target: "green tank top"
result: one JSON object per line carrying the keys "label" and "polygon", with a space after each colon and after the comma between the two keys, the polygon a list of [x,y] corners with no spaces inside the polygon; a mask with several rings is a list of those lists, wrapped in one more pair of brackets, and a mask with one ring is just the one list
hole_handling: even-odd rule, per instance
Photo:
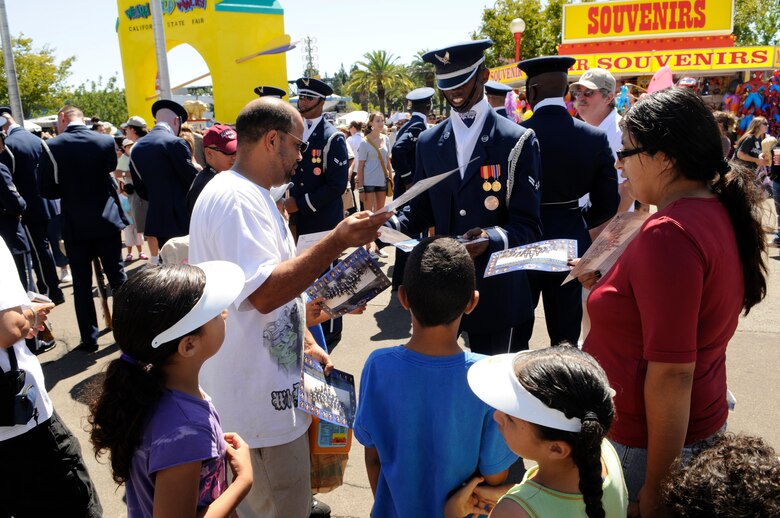
{"label": "green tank top", "polygon": [[[582,495],[578,493],[565,493],[553,490],[534,482],[532,478],[539,468],[535,466],[527,471],[522,482],[511,489],[499,501],[507,499],[519,504],[532,518],[563,517],[586,517],[585,506]],[[605,465],[607,473],[602,485],[603,491],[602,502],[607,518],[624,518],[627,513],[628,496],[621,466],[616,451],[606,438],[602,443],[601,452],[601,458]]]}

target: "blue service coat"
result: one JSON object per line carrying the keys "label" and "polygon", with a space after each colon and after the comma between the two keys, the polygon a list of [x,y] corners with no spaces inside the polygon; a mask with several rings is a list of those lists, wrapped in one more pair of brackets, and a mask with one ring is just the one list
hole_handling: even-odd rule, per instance
{"label": "blue service coat", "polygon": [[41,183],[41,194],[50,199],[61,198],[61,210],[63,229],[63,237],[66,242],[92,240],[113,236],[130,223],[122,209],[111,173],[116,169],[117,161],[114,139],[107,135],[97,133],[82,125],[71,125],[61,134],[45,143],[48,150],[41,157],[38,173]]}
{"label": "blue service coat", "polygon": [[[298,235],[331,230],[344,218],[344,212],[342,198],[347,186],[348,178],[348,155],[346,141],[343,134],[323,118],[316,126],[308,139],[309,145],[292,178],[293,186],[290,190],[290,196],[295,199],[298,210],[294,218]],[[330,144],[327,154],[327,163],[325,162],[324,151],[329,139]]]}
{"label": "blue service coat", "polygon": [[5,140],[6,151],[0,154],[0,160],[10,171],[17,189],[27,204],[23,217],[25,223],[32,223],[44,221],[48,221],[54,214],[51,210],[50,204],[41,196],[39,189],[39,182],[36,174],[42,151],[41,139],[20,126],[11,129]]}
{"label": "blue service coat", "polygon": [[[525,126],[534,130],[537,136],[541,151],[542,175],[541,215],[544,232],[542,240],[563,238],[578,240],[578,252],[581,256],[592,243],[587,229],[596,227],[615,215],[620,201],[617,186],[617,175],[611,150],[606,134],[601,130],[572,117],[563,106],[547,105],[536,110],[531,118],[524,122]],[[591,206],[586,212],[579,209],[578,199],[589,192]]]}
{"label": "blue service coat", "polygon": [[[509,118],[509,116],[507,112],[505,107],[501,107],[499,108],[495,108],[496,113],[501,116],[508,118]],[[528,127],[527,124],[526,127]]]}
{"label": "blue service coat", "polygon": [[158,238],[160,248],[168,238],[189,235],[190,214],[187,209],[186,196],[197,174],[189,146],[186,141],[174,135],[167,125],[158,123],[148,134],[137,141],[133,147],[130,156],[131,162],[130,169],[136,193],[149,202],[144,234]]}
{"label": "blue service coat", "polygon": [[[481,157],[469,164],[462,180],[458,171],[411,201],[409,206],[387,223],[410,236],[434,226],[437,235],[458,236],[478,226],[489,234],[489,251],[474,259],[480,302],[472,313],[464,316],[461,326],[462,330],[480,333],[503,332],[531,318],[533,314],[529,284],[525,272],[515,272],[485,279],[483,274],[491,253],[536,241],[541,235],[539,178],[540,174],[539,146],[535,134],[499,115],[490,109],[471,157]],[[417,145],[415,182],[458,167],[455,138],[451,120],[447,120],[421,133]],[[484,190],[481,167],[497,165],[501,175],[495,180],[501,185],[498,192]]]}
{"label": "blue service coat", "polygon": [[5,242],[12,254],[27,253],[30,249],[28,240],[21,223],[21,217],[26,207],[26,203],[17,190],[9,170],[4,164],[0,163],[0,236]]}
{"label": "blue service coat", "polygon": [[414,115],[398,132],[396,139],[391,152],[391,162],[394,172],[394,196],[398,197],[406,191],[406,185],[412,183],[416,167],[416,145],[420,134],[427,129],[426,120],[416,115]]}

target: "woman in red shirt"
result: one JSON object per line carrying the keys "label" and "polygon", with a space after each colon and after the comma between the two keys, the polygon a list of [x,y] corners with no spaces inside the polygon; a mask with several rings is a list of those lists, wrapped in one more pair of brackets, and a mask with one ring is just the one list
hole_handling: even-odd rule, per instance
{"label": "woman in red shirt", "polygon": [[712,114],[697,95],[688,89],[671,88],[649,95],[637,103],[623,118],[623,146],[616,163],[636,200],[658,206],[658,212],[650,217],[613,268],[600,279],[597,273],[580,279],[587,288],[595,284],[587,303],[592,326],[583,348],[601,363],[618,395],[614,398],[618,416],[609,435],[621,458],[631,501],[638,502],[642,517],[660,515],[659,487],[677,457],[689,454],[724,429],[727,416],[725,350],[737,327],[739,314],[762,300],[766,292],[765,240],[756,211],[758,194],[749,172],[722,159],[720,133]]}

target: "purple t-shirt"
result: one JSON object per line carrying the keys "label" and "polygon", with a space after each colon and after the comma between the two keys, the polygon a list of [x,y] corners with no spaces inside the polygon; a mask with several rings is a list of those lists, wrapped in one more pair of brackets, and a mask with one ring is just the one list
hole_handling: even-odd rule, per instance
{"label": "purple t-shirt", "polygon": [[226,446],[218,415],[210,400],[205,400],[174,390],[166,390],[149,417],[139,446],[136,450],[131,462],[130,475],[126,485],[126,498],[129,518],[152,517],[153,511],[155,477],[156,472],[179,465],[202,461],[199,489],[198,509],[210,505],[227,487],[227,475]]}

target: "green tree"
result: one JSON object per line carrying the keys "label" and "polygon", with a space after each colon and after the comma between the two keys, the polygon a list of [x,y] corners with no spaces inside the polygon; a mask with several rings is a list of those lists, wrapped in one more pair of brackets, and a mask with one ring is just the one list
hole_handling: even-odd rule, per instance
{"label": "green tree", "polygon": [[336,93],[340,95],[343,92],[345,84],[349,81],[349,75],[346,71],[342,63],[339,71],[334,75],[333,82],[333,88]]}
{"label": "green tree", "polygon": [[435,69],[433,64],[425,62],[423,59],[423,55],[427,53],[429,49],[425,49],[418,51],[408,69],[409,76],[413,83],[414,87],[435,87]]}
{"label": "green tree", "polygon": [[[46,45],[40,48],[35,47],[31,38],[26,38],[21,33],[18,37],[12,39],[12,46],[21,100],[25,117],[33,117],[43,115],[59,108],[63,102],[65,88],[64,81],[69,76],[71,67],[76,57],[69,57],[57,63],[54,53],[54,49]],[[0,52],[0,103],[7,105],[8,101],[7,79],[5,72],[3,56]]]}
{"label": "green tree", "polygon": [[117,77],[113,76],[108,79],[104,86],[102,77],[98,77],[97,81],[91,81],[87,84],[82,84],[69,96],[68,101],[82,110],[87,117],[98,116],[101,120],[110,121],[117,126],[128,119],[128,112],[125,94],[125,90],[117,87]]}
{"label": "green tree", "polygon": [[515,52],[514,36],[509,29],[510,22],[515,18],[522,18],[526,24],[521,43],[521,60],[539,56],[557,54],[557,45],[560,44],[562,28],[561,24],[562,6],[567,0],[549,0],[543,4],[542,0],[497,0],[493,7],[484,9],[481,26],[472,36],[475,39],[490,38],[495,43],[486,53],[486,65],[491,68],[514,62]]}
{"label": "green tree", "polygon": [[385,114],[387,91],[411,89],[412,83],[407,74],[405,67],[396,64],[397,58],[383,49],[364,54],[363,60],[357,62],[357,69],[352,72],[350,80],[346,87],[347,91],[351,94],[361,93],[361,103],[366,109],[369,101],[369,93],[376,95],[380,111]]}
{"label": "green tree", "polygon": [[736,0],[733,33],[736,37],[735,44],[739,46],[766,45],[777,45],[780,41],[780,0]]}

